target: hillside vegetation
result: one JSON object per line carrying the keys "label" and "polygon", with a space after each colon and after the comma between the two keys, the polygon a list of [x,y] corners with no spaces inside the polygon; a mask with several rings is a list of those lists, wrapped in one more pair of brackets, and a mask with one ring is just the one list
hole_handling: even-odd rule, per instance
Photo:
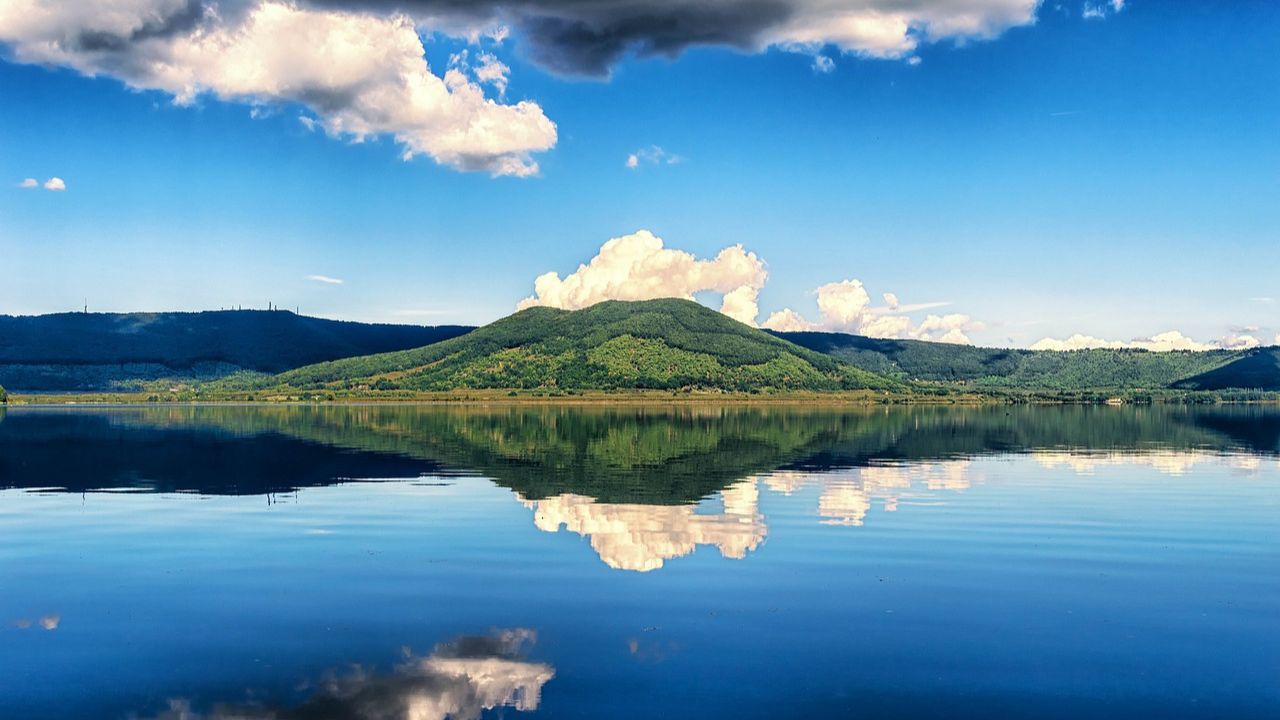
{"label": "hillside vegetation", "polygon": [[458,338],[417,349],[328,362],[298,369],[256,383],[260,387],[278,386],[303,389],[445,391],[459,389],[512,389],[555,388],[565,390],[663,389],[704,389],[728,391],[893,389],[901,384],[778,338],[689,300],[664,299],[638,302],[607,301],[576,312],[542,307],[529,308]]}
{"label": "hillside vegetation", "polygon": [[887,376],[907,380],[958,384],[977,389],[1053,390],[1058,391],[1126,389],[1280,389],[1280,373],[1275,348],[1246,351],[1227,350],[1155,352],[1131,349],[1097,349],[1066,351],[1040,351],[987,348],[910,340],[884,340],[839,333],[799,332],[774,334],[794,343]]}
{"label": "hillside vegetation", "polygon": [[277,372],[331,359],[416,347],[461,335],[471,328],[451,326],[435,327],[366,324],[307,317],[284,311],[213,311],[196,313],[70,313],[35,316],[0,316],[0,382],[14,389],[39,390],[113,389],[131,381],[177,378],[198,380],[218,378],[241,370]]}

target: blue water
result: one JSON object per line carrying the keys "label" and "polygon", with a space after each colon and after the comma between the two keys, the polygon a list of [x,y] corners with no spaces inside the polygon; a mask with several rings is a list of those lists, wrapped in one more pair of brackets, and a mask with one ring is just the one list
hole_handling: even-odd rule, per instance
{"label": "blue water", "polygon": [[1257,409],[1047,408],[844,410],[707,408],[215,408],[13,409],[0,415],[0,657],[0,718],[816,718],[1280,718],[1280,413]]}

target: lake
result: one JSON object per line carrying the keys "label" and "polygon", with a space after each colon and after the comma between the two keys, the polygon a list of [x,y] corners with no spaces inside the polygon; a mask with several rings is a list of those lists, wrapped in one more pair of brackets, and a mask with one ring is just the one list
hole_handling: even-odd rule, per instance
{"label": "lake", "polygon": [[1280,409],[1259,407],[585,407],[497,406],[229,406],[12,408],[0,419],[0,718],[336,719],[541,718],[1280,718]]}

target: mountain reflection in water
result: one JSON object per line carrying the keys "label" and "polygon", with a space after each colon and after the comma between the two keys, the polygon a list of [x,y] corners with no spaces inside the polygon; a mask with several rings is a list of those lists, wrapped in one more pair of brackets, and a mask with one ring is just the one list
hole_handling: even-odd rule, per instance
{"label": "mountain reflection in water", "polygon": [[[512,490],[543,532],[567,531],[588,538],[594,551],[610,568],[649,572],[704,545],[716,548],[724,558],[742,559],[762,545],[769,531],[759,505],[761,488],[786,496],[804,487],[818,487],[816,517],[824,525],[862,526],[877,502],[889,513],[910,493],[962,491],[971,485],[972,457],[1024,452],[1045,468],[1087,473],[1127,464],[1141,464],[1170,475],[1185,472],[1198,463],[1225,462],[1243,470],[1275,457],[1280,445],[1280,412],[1260,407],[871,408],[679,407],[594,408],[590,407],[210,406],[12,411],[0,423],[0,486],[80,491],[122,489],[219,494],[276,493],[356,479],[478,474]],[[720,499],[720,507],[705,507],[709,496]]]}

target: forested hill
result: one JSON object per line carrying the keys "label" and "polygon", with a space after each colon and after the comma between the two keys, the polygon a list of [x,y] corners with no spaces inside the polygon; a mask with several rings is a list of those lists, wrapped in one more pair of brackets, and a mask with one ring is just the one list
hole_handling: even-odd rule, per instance
{"label": "forested hill", "polygon": [[173,376],[207,379],[239,370],[278,372],[332,359],[418,347],[461,335],[472,328],[456,326],[429,327],[345,322],[303,316],[287,311],[244,310],[189,313],[70,313],[33,316],[0,316],[0,386],[29,390],[108,389],[133,379],[157,379]]}
{"label": "forested hill", "polygon": [[1260,348],[1242,351],[1231,350],[1154,352],[1131,349],[1097,349],[1066,351],[1041,351],[989,348],[911,340],[885,340],[841,333],[809,332],[786,332],[775,336],[880,374],[906,380],[960,384],[972,388],[1066,391],[1086,390],[1181,389],[1215,390],[1236,389],[1280,390],[1280,348]]}
{"label": "forested hill", "polygon": [[257,386],[332,391],[446,391],[469,388],[587,390],[636,389],[698,389],[735,391],[900,389],[896,382],[787,342],[689,300],[665,299],[634,302],[608,301],[574,312],[543,307],[530,308],[454,339],[418,349],[321,363],[262,380]]}

